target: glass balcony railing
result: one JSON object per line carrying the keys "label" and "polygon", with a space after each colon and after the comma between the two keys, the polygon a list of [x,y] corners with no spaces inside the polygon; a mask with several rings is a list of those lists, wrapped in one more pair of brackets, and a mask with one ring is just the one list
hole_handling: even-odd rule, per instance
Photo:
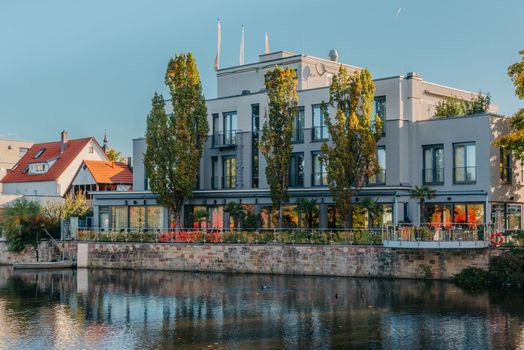
{"label": "glass balcony railing", "polygon": [[212,146],[215,147],[226,147],[235,146],[236,144],[237,134],[237,130],[228,130],[224,132],[215,132],[212,136]]}
{"label": "glass balcony railing", "polygon": [[293,143],[303,143],[304,141],[304,129],[302,128],[300,129],[293,129],[292,140]]}
{"label": "glass balcony railing", "polygon": [[304,187],[304,174],[302,173],[291,173],[289,177],[289,187]]}
{"label": "glass balcony railing", "polygon": [[325,173],[320,172],[318,173],[313,173],[312,176],[312,182],[311,180],[312,186],[326,186],[327,184],[327,174]]}
{"label": "glass balcony railing", "polygon": [[444,168],[427,168],[422,170],[422,175],[423,183],[429,185],[439,185],[444,184]]}
{"label": "glass balcony railing", "polygon": [[328,139],[328,130],[326,126],[322,125],[323,126],[315,126],[311,129],[312,131],[312,140],[315,141]]}
{"label": "glass balcony railing", "polygon": [[224,176],[223,179],[223,184],[222,184],[224,189],[232,189],[236,188],[236,176]]}
{"label": "glass balcony railing", "polygon": [[454,182],[457,183],[474,183],[476,180],[476,167],[474,166],[469,166],[467,167],[455,167],[454,170]]}
{"label": "glass balcony railing", "polygon": [[368,185],[384,185],[386,182],[386,170],[384,169],[380,169],[375,175],[370,177],[368,180]]}

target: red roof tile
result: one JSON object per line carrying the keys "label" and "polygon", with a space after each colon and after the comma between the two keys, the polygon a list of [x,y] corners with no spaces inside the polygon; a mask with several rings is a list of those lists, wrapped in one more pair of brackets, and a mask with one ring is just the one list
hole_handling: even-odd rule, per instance
{"label": "red roof tile", "polygon": [[132,184],[133,182],[132,174],[127,164],[121,162],[103,161],[85,160],[84,162],[87,167],[97,183],[102,184],[108,184],[112,183],[117,184]]}
{"label": "red roof tile", "polygon": [[[19,161],[12,171],[8,170],[6,174],[0,182],[5,183],[44,181],[52,181],[57,180],[81,151],[93,138],[88,138],[68,140],[64,152],[60,154],[60,141],[38,144],[34,144]],[[55,163],[49,168],[48,172],[41,174],[31,174],[23,173],[30,163],[37,163],[46,162],[53,159],[57,159]],[[39,158],[34,159],[34,156],[42,149],[46,149]]]}

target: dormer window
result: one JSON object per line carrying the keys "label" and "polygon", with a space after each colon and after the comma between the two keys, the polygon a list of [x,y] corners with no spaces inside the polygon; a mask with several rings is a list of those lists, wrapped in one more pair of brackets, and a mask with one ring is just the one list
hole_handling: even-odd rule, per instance
{"label": "dormer window", "polygon": [[46,173],[49,169],[49,164],[45,163],[37,163],[35,164],[31,164],[29,167],[29,174],[32,175],[37,174],[41,174]]}
{"label": "dormer window", "polygon": [[45,168],[45,164],[36,164],[35,167],[35,171],[36,173],[40,173],[44,172],[46,167]]}
{"label": "dormer window", "polygon": [[35,155],[33,158],[33,159],[37,159],[42,156],[42,155],[45,151],[46,150],[45,148],[41,148]]}

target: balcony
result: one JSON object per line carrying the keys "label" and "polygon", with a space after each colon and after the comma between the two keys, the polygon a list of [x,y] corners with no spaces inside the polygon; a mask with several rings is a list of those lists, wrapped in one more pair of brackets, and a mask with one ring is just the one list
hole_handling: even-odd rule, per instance
{"label": "balcony", "polygon": [[236,147],[237,132],[239,131],[235,130],[227,130],[224,132],[217,132],[213,133],[212,138],[212,147],[215,148],[227,148]]}
{"label": "balcony", "polygon": [[454,183],[459,184],[471,184],[476,182],[476,167],[474,166],[470,166],[468,167],[455,167],[454,170]]}
{"label": "balcony", "polygon": [[444,183],[444,168],[427,168],[422,170],[422,174],[423,184],[428,185],[443,185]]}
{"label": "balcony", "polygon": [[373,176],[369,177],[368,182],[368,186],[385,185],[386,183],[386,169],[381,169]]}
{"label": "balcony", "polygon": [[292,143],[303,143],[304,141],[304,129],[302,128],[298,129],[293,129],[292,136],[292,140],[291,138]]}
{"label": "balcony", "polygon": [[304,174],[302,173],[291,173],[289,176],[289,187],[304,187]]}
{"label": "balcony", "polygon": [[236,176],[224,176],[222,180],[222,188],[225,189],[232,189],[236,188]]}
{"label": "balcony", "polygon": [[311,129],[312,133],[312,141],[318,141],[327,140],[328,138],[328,130],[326,126],[322,125],[323,126],[315,126]]}
{"label": "balcony", "polygon": [[312,173],[312,178],[311,182],[312,186],[327,186],[327,173],[318,172],[316,173]]}
{"label": "balcony", "polygon": [[220,178],[216,176],[212,176],[211,179],[211,189],[218,189],[219,179]]}

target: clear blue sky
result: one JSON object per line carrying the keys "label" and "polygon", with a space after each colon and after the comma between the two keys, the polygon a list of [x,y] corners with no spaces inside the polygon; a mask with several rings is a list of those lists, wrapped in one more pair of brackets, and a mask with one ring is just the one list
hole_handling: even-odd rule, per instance
{"label": "clear blue sky", "polygon": [[212,65],[216,52],[216,19],[220,16],[222,23],[222,67],[238,64],[241,23],[245,25],[246,64],[255,61],[264,48],[264,32],[269,31],[271,51],[283,49],[323,57],[333,48],[337,48],[342,62],[369,67],[375,77],[398,75],[411,71],[418,71],[425,80],[474,91],[490,92],[501,113],[512,114],[521,104],[514,95],[512,85],[506,74],[507,66],[519,59],[518,51],[524,48],[523,24],[524,1],[445,0],[305,1],[175,1],[93,0],[89,1],[53,0],[4,1],[0,3],[0,136],[38,141],[58,140],[60,130],[67,129],[72,137],[96,136],[100,140],[107,128],[111,146],[130,154],[132,138],[143,136],[146,118],[154,91],[167,92],[162,81],[169,56],[182,51],[192,51],[197,58],[206,97],[216,96],[216,81]]}

